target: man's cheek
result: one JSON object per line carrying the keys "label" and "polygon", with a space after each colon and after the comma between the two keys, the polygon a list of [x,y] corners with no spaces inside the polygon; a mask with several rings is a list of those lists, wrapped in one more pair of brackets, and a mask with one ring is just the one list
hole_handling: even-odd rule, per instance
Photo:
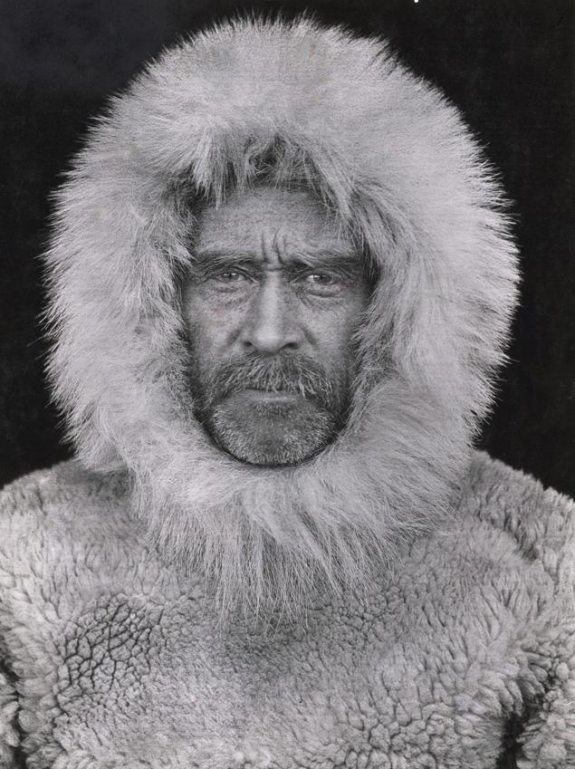
{"label": "man's cheek", "polygon": [[234,336],[241,327],[245,313],[239,303],[227,301],[215,301],[204,304],[200,309],[197,316],[199,325],[202,327],[202,335],[205,339],[222,340],[227,337]]}
{"label": "man's cheek", "polygon": [[189,343],[194,352],[195,356],[198,360],[207,359],[218,354],[229,346],[234,335],[235,321],[226,308],[215,306],[207,308],[201,308],[189,313],[186,324]]}

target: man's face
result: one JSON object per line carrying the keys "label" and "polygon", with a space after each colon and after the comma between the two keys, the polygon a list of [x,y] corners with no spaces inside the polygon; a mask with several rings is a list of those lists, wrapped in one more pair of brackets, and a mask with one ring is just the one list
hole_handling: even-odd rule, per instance
{"label": "man's face", "polygon": [[345,422],[355,364],[352,338],[370,296],[362,259],[350,239],[340,231],[333,216],[307,192],[264,187],[237,194],[218,207],[206,207],[199,219],[193,269],[183,289],[183,310],[189,337],[191,359],[189,372],[197,416],[218,445],[238,459],[255,465],[279,466],[296,464],[314,455],[332,441]]}

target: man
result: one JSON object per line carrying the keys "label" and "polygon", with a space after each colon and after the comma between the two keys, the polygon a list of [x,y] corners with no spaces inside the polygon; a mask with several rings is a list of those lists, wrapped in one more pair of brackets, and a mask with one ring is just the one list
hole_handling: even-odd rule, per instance
{"label": "man", "polygon": [[457,769],[564,769],[575,765],[575,620],[573,609],[573,504],[537,482],[470,449],[478,421],[487,413],[515,299],[516,263],[500,205],[501,193],[457,113],[435,90],[408,74],[378,43],[301,22],[292,25],[246,22],[224,25],[168,52],[131,86],[94,130],[59,196],[54,241],[48,259],[53,334],[52,381],[78,451],[78,460],[24,478],[3,491],[0,547],[1,601],[0,754],[5,767],[206,767]]}

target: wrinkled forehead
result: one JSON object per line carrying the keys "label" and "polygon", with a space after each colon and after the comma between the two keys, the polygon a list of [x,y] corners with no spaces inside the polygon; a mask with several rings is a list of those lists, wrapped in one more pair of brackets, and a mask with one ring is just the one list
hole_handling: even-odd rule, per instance
{"label": "wrinkled forehead", "polygon": [[269,186],[261,186],[234,192],[222,204],[205,204],[198,217],[195,242],[197,255],[207,252],[226,253],[242,252],[247,255],[287,259],[303,256],[331,253],[361,260],[361,256],[352,237],[335,214],[312,192],[302,189],[293,189]]}

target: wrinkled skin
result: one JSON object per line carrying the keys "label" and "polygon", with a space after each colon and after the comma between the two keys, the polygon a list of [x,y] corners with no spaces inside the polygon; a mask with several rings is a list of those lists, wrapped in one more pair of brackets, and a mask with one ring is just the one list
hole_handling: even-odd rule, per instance
{"label": "wrinkled skin", "polygon": [[199,418],[219,446],[243,462],[272,466],[298,464],[324,448],[337,434],[345,422],[355,364],[352,339],[370,295],[363,262],[350,237],[343,233],[332,215],[308,192],[262,187],[232,196],[223,206],[205,208],[200,217],[192,268],[183,290],[183,310],[191,347],[190,380]]}

